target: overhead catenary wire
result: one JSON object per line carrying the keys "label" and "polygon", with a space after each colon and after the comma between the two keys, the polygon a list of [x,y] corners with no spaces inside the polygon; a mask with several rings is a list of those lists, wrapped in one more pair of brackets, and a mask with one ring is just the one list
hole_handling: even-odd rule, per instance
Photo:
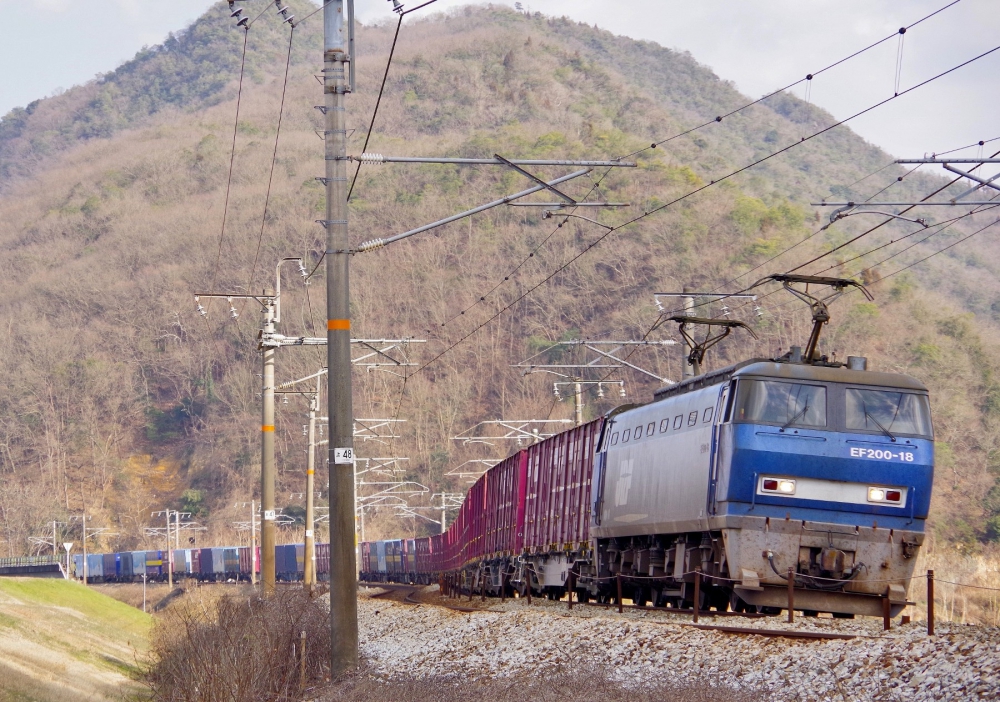
{"label": "overhead catenary wire", "polygon": [[[650,146],[634,151],[621,158],[629,158],[696,131],[721,121],[778,94],[789,90],[804,82],[809,83],[819,75],[828,71],[884,43],[931,18],[958,3],[962,0],[953,1],[901,29],[819,70],[809,73],[804,77],[737,108],[696,126],[661,140],[653,142]],[[897,85],[896,95],[899,94]]]}
{"label": "overhead catenary wire", "polygon": [[[713,119],[664,139],[654,142],[649,146],[619,157],[621,161],[708,126],[721,122],[723,119],[738,113],[771,97],[792,88],[805,80],[811,83],[813,78],[866,52],[897,36],[899,32],[895,32],[813,73],[807,74],[806,78],[801,79],[732,110]],[[461,310],[441,324],[442,327],[462,316],[500,288],[527,261],[522,261],[501,281],[467,307]],[[960,0],[955,0],[910,24],[906,28],[914,27],[960,2]],[[598,181],[595,186],[596,190],[610,171],[610,168]],[[862,180],[894,164],[890,163],[877,171],[861,179]],[[543,246],[555,232],[555,230],[541,242]],[[537,248],[528,255],[530,259],[537,252]],[[788,251],[777,254],[776,258]]]}
{"label": "overhead catenary wire", "polygon": [[[276,131],[263,211],[261,219],[260,230],[246,291],[254,291],[254,280],[266,224],[275,167],[281,130],[289,73],[295,31],[294,24],[289,31],[288,45]],[[247,302],[245,299],[241,308],[241,314]]]}
{"label": "overhead catenary wire", "polygon": [[[223,213],[217,255],[213,269],[210,289],[215,290],[224,242],[230,195],[231,189],[240,111],[247,45],[249,28],[245,27],[244,32],[237,98],[234,122],[231,152],[226,188]],[[209,298],[208,303],[210,309],[213,300]]]}
{"label": "overhead catenary wire", "polygon": [[976,56],[920,82],[902,91],[796,141],[768,155],[755,160],[718,178],[632,218],[621,224],[610,228],[595,240],[567,260],[539,282],[528,289],[476,327],[416,369],[414,375],[422,371],[469,338],[481,329],[563,271],[613,233],[677,204],[703,191],[713,187],[834,129],[852,120],[914,91],[1000,50],[999,45]]}
{"label": "overhead catenary wire", "polygon": [[[400,13],[380,87],[361,153],[366,153],[387,81],[403,20],[404,13]],[[347,196],[348,202],[351,199],[363,162],[359,160]]]}

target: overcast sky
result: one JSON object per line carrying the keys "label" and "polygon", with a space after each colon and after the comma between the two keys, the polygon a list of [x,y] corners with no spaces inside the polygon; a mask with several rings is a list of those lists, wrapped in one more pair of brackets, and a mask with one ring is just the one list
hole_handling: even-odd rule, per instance
{"label": "overcast sky", "polygon": [[[526,9],[576,19],[621,34],[686,51],[754,98],[820,69],[946,5],[949,0],[701,0],[536,0],[522,3]],[[114,69],[144,46],[161,42],[169,32],[182,29],[213,5],[212,0],[0,0],[0,114]],[[1000,51],[851,122],[853,130],[899,157],[914,157],[1000,136],[1000,55]],[[1000,4],[995,0],[963,0],[907,32],[902,50],[900,91],[1000,45]],[[810,99],[842,119],[894,93],[899,40],[895,39],[813,80]],[[390,16],[388,0],[357,0],[357,16],[366,23]],[[462,0],[439,0],[434,7],[444,9],[469,3]],[[246,5],[263,9],[270,0],[247,0]],[[613,64],[614,56],[594,57]]]}

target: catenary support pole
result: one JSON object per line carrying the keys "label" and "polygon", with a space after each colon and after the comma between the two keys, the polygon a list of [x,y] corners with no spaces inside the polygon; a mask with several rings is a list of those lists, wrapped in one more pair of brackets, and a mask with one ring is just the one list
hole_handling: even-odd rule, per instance
{"label": "catenary support pole", "polygon": [[258,516],[257,507],[255,501],[251,499],[250,531],[251,529],[251,584],[255,586],[257,582],[258,562],[257,549],[256,526]]}
{"label": "catenary support pole", "polygon": [[[262,562],[261,578],[265,597],[275,593],[276,568],[275,559],[276,532],[275,513],[275,446],[274,441],[275,401],[275,360],[276,346],[264,345],[262,349],[263,364],[261,450],[261,540]],[[275,311],[273,299],[267,298],[264,305],[263,338],[275,332],[274,315]]]}
{"label": "catenary support pole", "polygon": [[172,592],[173,586],[173,553],[171,539],[171,510],[167,508],[166,513],[167,561],[168,577],[168,587]]}
{"label": "catenary support pole", "polygon": [[574,400],[575,422],[575,426],[581,426],[583,423],[583,406],[582,385],[578,381],[574,383]]}
{"label": "catenary support pole", "polygon": [[82,533],[83,555],[83,584],[88,585],[88,574],[87,551],[86,515],[85,510],[82,515]]}
{"label": "catenary support pole", "polygon": [[[694,377],[697,373],[694,365],[688,362],[688,359],[692,349],[686,342],[684,348],[685,355],[682,364],[682,375],[683,379]],[[685,316],[693,316],[694,310],[694,298],[686,295],[682,300]],[[682,292],[686,293],[692,290],[685,285]]]}
{"label": "catenary support pole", "polygon": [[308,418],[308,446],[306,480],[306,511],[304,569],[304,586],[308,592],[312,593],[316,585],[315,535],[314,494],[314,483],[316,443],[316,421],[322,377],[318,376],[316,380],[316,392],[310,399]]}
{"label": "catenary support pole", "polygon": [[330,563],[331,673],[333,679],[356,669],[358,660],[357,574],[355,552],[353,422],[350,342],[349,269],[349,251],[347,197],[347,166],[345,96],[349,89],[345,73],[346,64],[355,57],[347,56],[348,32],[345,13],[347,0],[331,0],[324,5],[324,67],[323,71],[325,120],[326,244],[328,408],[329,425]]}

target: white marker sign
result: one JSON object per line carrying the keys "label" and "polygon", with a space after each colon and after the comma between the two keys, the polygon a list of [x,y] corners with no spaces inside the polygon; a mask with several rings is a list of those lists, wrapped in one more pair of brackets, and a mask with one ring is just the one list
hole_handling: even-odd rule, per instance
{"label": "white marker sign", "polygon": [[335,448],[334,459],[334,463],[337,465],[352,465],[354,462],[354,448]]}
{"label": "white marker sign", "polygon": [[264,510],[264,520],[269,521],[274,521],[276,518],[276,510]]}

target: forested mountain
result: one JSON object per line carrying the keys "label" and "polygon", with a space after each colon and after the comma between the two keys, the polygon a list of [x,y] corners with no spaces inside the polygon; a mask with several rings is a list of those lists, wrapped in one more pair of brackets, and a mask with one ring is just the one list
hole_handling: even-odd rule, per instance
{"label": "forested mountain", "polygon": [[[13,111],[0,120],[0,319],[4,324],[0,419],[0,549],[22,554],[44,525],[87,509],[97,525],[113,527],[107,547],[138,546],[153,509],[184,508],[211,529],[200,542],[231,542],[259,483],[259,307],[211,302],[205,319],[196,312],[194,292],[273,289],[278,259],[301,255],[310,271],[324,250],[321,140],[320,14],[291,31],[268,10],[247,33],[245,71],[240,85],[244,38],[221,1],[188,29],[91,83]],[[399,418],[398,439],[358,442],[360,456],[404,456],[405,476],[437,492],[465,490],[462,480],[446,474],[472,459],[502,458],[513,443],[467,444],[451,439],[483,419],[570,418],[572,403],[554,401],[552,377],[510,367],[536,354],[559,364],[583,359],[551,342],[570,339],[672,339],[677,329],[658,323],[652,293],[694,288],[739,290],[764,275],[795,268],[879,221],[853,217],[815,234],[827,220],[808,204],[823,198],[867,198],[887,186],[901,199],[920,198],[948,182],[921,171],[905,176],[888,155],[842,126],[803,142],[836,119],[814,106],[783,92],[729,116],[750,100],[688,55],[562,19],[492,7],[471,7],[404,22],[368,151],[399,155],[614,158],[635,152],[636,168],[598,169],[564,187],[574,197],[631,204],[630,208],[578,211],[585,219],[543,219],[539,208],[503,207],[352,259],[354,336],[427,339],[408,350],[416,368],[356,373],[355,414],[362,418]],[[822,344],[826,353],[867,355],[875,369],[912,373],[931,386],[939,450],[933,521],[938,537],[970,549],[1000,539],[998,328],[1000,288],[994,229],[901,273],[896,272],[986,225],[994,218],[983,213],[941,231],[903,222],[892,223],[803,269],[807,273],[856,276],[870,283],[874,304],[850,294],[836,303]],[[353,242],[406,230],[528,187],[523,176],[500,168],[389,164],[362,168],[349,207]],[[760,342],[738,332],[709,356],[711,368],[805,342],[809,311],[772,285],[761,287],[759,305],[732,302],[730,314],[755,326]],[[395,29],[395,24],[358,28],[357,91],[347,98],[351,153],[362,149]],[[279,505],[298,514],[304,483],[304,402],[296,397],[278,409]],[[320,274],[306,285],[288,267],[282,284],[282,334],[321,336],[324,296]],[[277,363],[279,382],[301,377],[323,366],[322,348],[282,348]],[[680,347],[639,350],[630,360],[667,378],[680,376]],[[437,528],[383,511],[368,521],[369,536]],[[611,376],[625,381],[628,402],[648,400],[658,383],[631,371]],[[588,418],[622,401],[615,388],[585,398]],[[707,184],[711,186],[609,235],[606,229],[671,202]],[[731,178],[726,175],[794,143],[795,147]],[[279,133],[277,129],[288,46],[292,56]],[[312,9],[301,0],[290,3],[301,18]],[[707,121],[708,126],[646,148]],[[539,168],[552,178],[567,169]]]}

